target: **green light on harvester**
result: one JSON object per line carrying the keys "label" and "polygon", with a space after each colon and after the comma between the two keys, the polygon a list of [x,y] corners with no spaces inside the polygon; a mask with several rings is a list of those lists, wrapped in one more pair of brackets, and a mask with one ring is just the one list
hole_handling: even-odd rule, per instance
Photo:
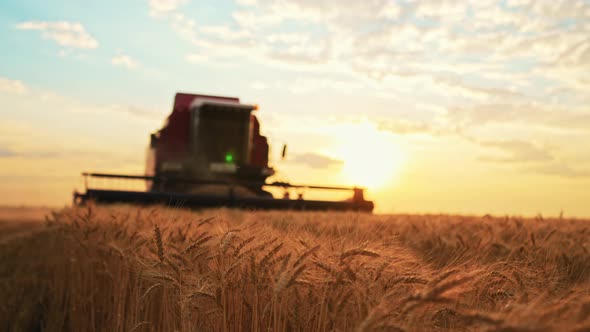
{"label": "green light on harvester", "polygon": [[227,155],[226,153],[225,160],[228,164],[229,163],[233,162],[233,155],[229,153]]}

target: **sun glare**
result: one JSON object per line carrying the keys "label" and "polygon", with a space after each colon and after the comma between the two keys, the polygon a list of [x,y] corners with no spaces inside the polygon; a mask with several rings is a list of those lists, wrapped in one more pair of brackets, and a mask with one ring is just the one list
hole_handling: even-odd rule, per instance
{"label": "sun glare", "polygon": [[374,124],[367,123],[342,126],[337,134],[340,138],[341,145],[336,150],[336,156],[344,162],[341,171],[341,175],[346,183],[353,185],[366,187],[372,189],[379,189],[391,184],[391,182],[399,172],[403,158],[403,154],[394,139],[393,135],[379,131]]}

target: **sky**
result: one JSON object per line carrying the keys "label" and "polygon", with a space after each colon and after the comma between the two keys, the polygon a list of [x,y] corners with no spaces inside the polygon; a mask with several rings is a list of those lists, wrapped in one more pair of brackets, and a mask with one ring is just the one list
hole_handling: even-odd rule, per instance
{"label": "sky", "polygon": [[[276,179],[300,183],[365,186],[379,213],[454,213],[508,215],[590,216],[590,1],[586,0],[426,0],[422,1],[402,0],[191,0],[68,1],[3,0],[0,9],[0,205],[39,205],[60,206],[70,203],[73,189],[81,190],[81,171],[143,173],[148,136],[160,127],[171,110],[174,94],[178,91],[240,97],[242,102],[258,104],[262,131],[271,142],[271,162],[278,171]],[[286,160],[278,158],[284,143],[289,144]]]}

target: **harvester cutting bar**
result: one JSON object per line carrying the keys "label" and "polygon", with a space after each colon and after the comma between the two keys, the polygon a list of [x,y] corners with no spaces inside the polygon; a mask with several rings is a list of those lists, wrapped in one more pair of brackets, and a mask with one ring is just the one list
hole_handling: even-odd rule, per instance
{"label": "harvester cutting bar", "polygon": [[366,188],[354,187],[345,187],[323,186],[296,184],[291,184],[287,182],[273,182],[269,183],[249,181],[225,181],[221,180],[191,179],[187,179],[179,177],[159,177],[144,175],[111,174],[105,173],[82,173],[82,176],[96,178],[121,179],[135,180],[158,181],[166,181],[190,184],[211,184],[234,185],[241,186],[260,185],[270,187],[292,188],[311,189],[340,190],[363,190]]}
{"label": "harvester cutting bar", "polygon": [[[358,188],[306,185],[294,185],[284,182],[262,183],[243,181],[228,181],[170,178],[136,175],[109,174],[99,173],[82,173],[85,179],[86,193],[74,192],[74,202],[81,205],[90,199],[99,203],[165,204],[171,206],[196,207],[219,207],[224,206],[231,207],[261,209],[325,210],[350,210],[371,212],[374,206],[373,202],[364,200],[364,188]],[[145,191],[98,189],[89,188],[87,178],[125,179],[129,180],[164,181],[187,184],[206,185],[223,185],[230,189],[224,194],[183,193],[160,191]],[[306,189],[341,190],[348,190],[353,192],[353,199],[342,201],[306,200],[300,196],[296,199],[283,198],[281,199],[261,196],[253,197],[244,197],[236,194],[234,188],[241,186],[246,186],[256,185],[287,188]]]}
{"label": "harvester cutting bar", "polygon": [[230,181],[218,180],[196,179],[189,179],[177,177],[160,177],[137,175],[110,174],[106,173],[85,173],[87,172],[81,174],[85,177],[101,178],[120,179],[133,179],[151,181],[167,181],[179,183],[192,184],[211,185],[215,184],[222,185],[234,185],[239,186],[258,185],[275,187],[290,188],[313,189],[338,190],[348,190],[352,191],[357,190],[363,190],[366,188],[356,187],[321,186],[313,185],[297,185],[284,182],[279,182],[263,183],[251,181]]}

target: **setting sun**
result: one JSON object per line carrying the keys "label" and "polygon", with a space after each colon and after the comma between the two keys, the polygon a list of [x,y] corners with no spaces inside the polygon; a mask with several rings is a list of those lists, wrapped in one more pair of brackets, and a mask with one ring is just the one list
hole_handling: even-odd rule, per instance
{"label": "setting sun", "polygon": [[340,144],[335,152],[336,157],[343,161],[341,173],[344,182],[353,185],[362,186],[371,189],[378,189],[390,185],[399,172],[403,161],[403,153],[396,143],[393,135],[378,130],[375,125],[367,122],[357,124],[343,125],[335,135],[339,136]]}

